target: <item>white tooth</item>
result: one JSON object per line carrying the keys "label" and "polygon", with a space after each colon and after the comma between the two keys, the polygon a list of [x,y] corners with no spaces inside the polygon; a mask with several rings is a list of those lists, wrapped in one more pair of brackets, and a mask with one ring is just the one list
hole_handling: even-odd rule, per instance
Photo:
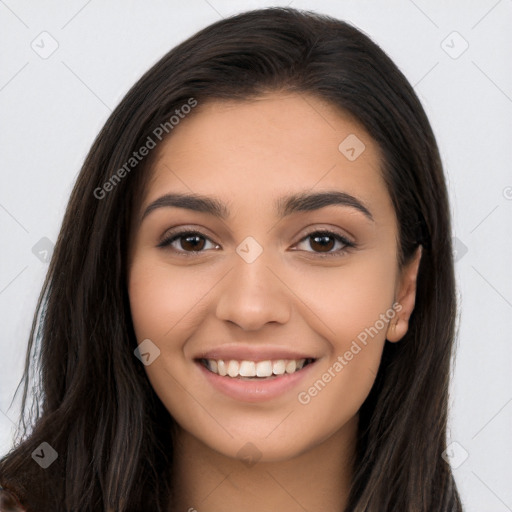
{"label": "white tooth", "polygon": [[287,362],[285,367],[286,373],[290,374],[295,372],[297,365],[295,360],[291,360]]}
{"label": "white tooth", "polygon": [[299,359],[301,360],[297,360],[297,369],[302,369],[304,366],[306,359]]}
{"label": "white tooth", "polygon": [[240,365],[239,372],[240,375],[244,377],[252,377],[256,376],[256,366],[255,362],[251,361],[243,360]]}
{"label": "white tooth", "polygon": [[239,373],[239,365],[238,361],[234,360],[230,360],[228,364],[227,371],[228,375],[231,377],[237,377]]}
{"label": "white tooth", "polygon": [[208,360],[209,366],[211,371],[215,373],[218,373],[218,366],[217,361],[213,360]]}
{"label": "white tooth", "polygon": [[217,363],[218,371],[219,375],[224,376],[228,375],[227,374],[227,370],[225,362],[222,360],[218,360]]}
{"label": "white tooth", "polygon": [[272,364],[273,363],[269,360],[265,361],[261,361],[257,363],[256,364],[256,375],[259,377],[271,377],[273,368]]}
{"label": "white tooth", "polygon": [[274,362],[273,363],[273,373],[276,375],[281,375],[285,373],[286,369],[284,360],[278,360]]}

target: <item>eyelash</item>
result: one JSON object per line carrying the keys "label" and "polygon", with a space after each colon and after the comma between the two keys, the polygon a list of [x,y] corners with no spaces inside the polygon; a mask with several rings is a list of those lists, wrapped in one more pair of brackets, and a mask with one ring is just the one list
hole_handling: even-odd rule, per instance
{"label": "eyelash", "polygon": [[[338,233],[322,229],[312,231],[301,239],[299,242],[300,243],[314,235],[325,235],[333,237],[344,246],[342,249],[332,252],[325,253],[312,251],[305,251],[308,252],[312,252],[320,258],[342,256],[351,248],[356,248],[356,244]],[[188,235],[195,235],[208,240],[213,243],[207,236],[200,232],[195,230],[185,230],[177,232],[171,233],[162,240],[156,247],[165,248],[170,246],[175,241]],[[189,251],[179,250],[172,248],[171,250],[176,253],[188,257],[192,257],[204,251]]]}

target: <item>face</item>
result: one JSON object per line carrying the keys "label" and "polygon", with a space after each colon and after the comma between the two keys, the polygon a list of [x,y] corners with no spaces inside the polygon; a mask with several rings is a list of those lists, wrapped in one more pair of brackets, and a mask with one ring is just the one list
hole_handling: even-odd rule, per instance
{"label": "face", "polygon": [[[405,334],[414,303],[418,259],[400,271],[397,251],[398,229],[394,209],[380,171],[381,162],[378,147],[361,125],[342,112],[312,96],[276,93],[245,102],[214,102],[198,106],[194,114],[183,120],[159,149],[140,210],[135,212],[130,246],[128,284],[132,316],[137,339],[148,354],[145,369],[155,392],[183,430],[206,446],[229,457],[243,457],[246,443],[251,442],[262,461],[284,460],[312,449],[354,423],[359,409],[375,381],[385,340],[396,342]],[[210,198],[202,203],[178,195]]]}

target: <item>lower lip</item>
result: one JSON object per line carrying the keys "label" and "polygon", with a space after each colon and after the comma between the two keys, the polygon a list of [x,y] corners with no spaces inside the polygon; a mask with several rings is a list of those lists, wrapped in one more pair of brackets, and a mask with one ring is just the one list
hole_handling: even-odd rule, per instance
{"label": "lower lip", "polygon": [[200,362],[196,362],[205,377],[210,384],[219,391],[236,400],[247,402],[258,402],[267,401],[277,397],[297,387],[302,380],[309,375],[311,368],[315,365],[316,361],[291,374],[284,374],[271,379],[251,380],[244,380],[237,378],[233,378],[226,376],[221,376],[210,371]]}

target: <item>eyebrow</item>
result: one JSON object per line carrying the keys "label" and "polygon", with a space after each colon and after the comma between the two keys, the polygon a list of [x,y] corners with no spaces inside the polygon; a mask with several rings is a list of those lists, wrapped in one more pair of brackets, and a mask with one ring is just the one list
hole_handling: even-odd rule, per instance
{"label": "eyebrow", "polygon": [[[278,217],[283,218],[295,213],[317,210],[332,205],[352,208],[364,214],[369,220],[374,221],[372,214],[362,201],[351,195],[340,191],[324,191],[316,193],[303,192],[278,198],[275,204]],[[218,198],[194,194],[171,193],[160,197],[147,206],[141,218],[140,223],[152,212],[160,208],[176,207],[209,214],[224,220],[230,216],[229,211],[225,204],[217,199]]]}

